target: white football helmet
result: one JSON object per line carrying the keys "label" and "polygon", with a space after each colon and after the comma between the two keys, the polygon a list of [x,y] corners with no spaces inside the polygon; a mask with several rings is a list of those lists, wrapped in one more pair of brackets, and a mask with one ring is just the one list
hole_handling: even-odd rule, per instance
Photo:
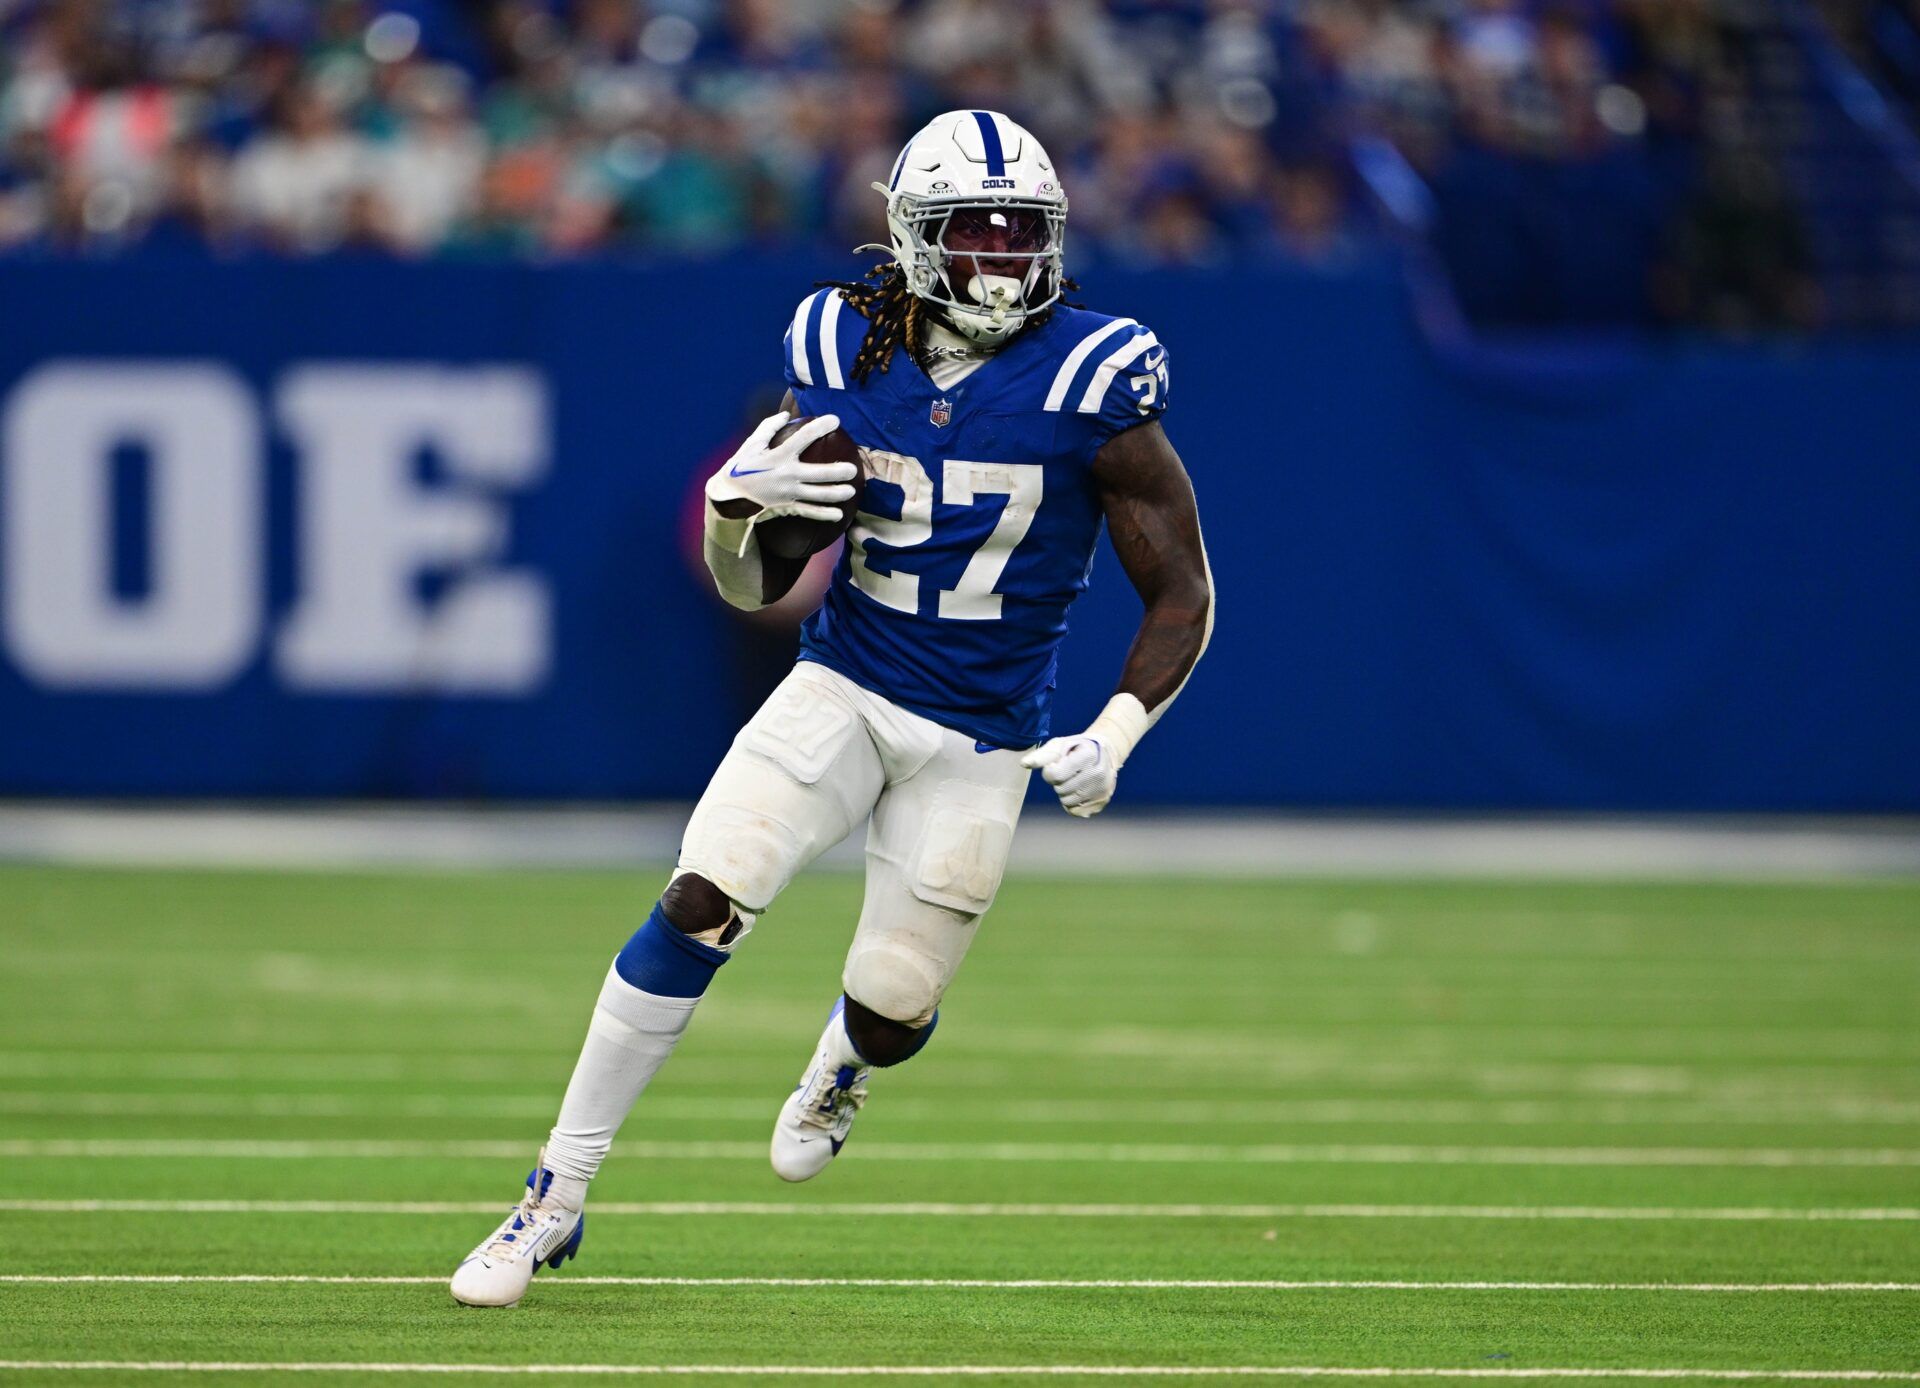
{"label": "white football helmet", "polygon": [[971,340],[989,345],[1000,344],[1059,298],[1062,289],[1064,230],[1068,203],[1051,159],[1033,135],[1001,113],[966,110],[943,113],[912,137],[897,159],[889,183],[872,185],[885,196],[892,253],[914,295],[943,309],[953,328]]}

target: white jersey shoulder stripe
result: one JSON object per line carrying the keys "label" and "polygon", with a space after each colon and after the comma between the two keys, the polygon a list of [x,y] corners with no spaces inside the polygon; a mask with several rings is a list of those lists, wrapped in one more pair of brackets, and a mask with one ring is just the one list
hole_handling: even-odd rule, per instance
{"label": "white jersey shoulder stripe", "polygon": [[1044,403],[1044,410],[1057,411],[1062,408],[1073,380],[1084,363],[1098,345],[1116,333],[1138,326],[1135,320],[1120,317],[1089,335],[1074,347],[1060,367]]}
{"label": "white jersey shoulder stripe", "polygon": [[1101,409],[1103,397],[1118,372],[1158,344],[1156,336],[1149,330],[1145,330],[1115,349],[1096,370],[1078,406],[1079,413],[1096,413]]}
{"label": "white jersey shoulder stripe", "polygon": [[808,359],[807,342],[808,323],[816,296],[811,295],[801,301],[796,309],[789,334],[791,364],[796,378],[803,384],[810,385],[814,383]]}
{"label": "white jersey shoulder stripe", "polygon": [[820,317],[819,339],[827,386],[838,391],[846,388],[840,360],[839,335],[839,321],[844,302],[838,289],[824,291],[825,296]]}

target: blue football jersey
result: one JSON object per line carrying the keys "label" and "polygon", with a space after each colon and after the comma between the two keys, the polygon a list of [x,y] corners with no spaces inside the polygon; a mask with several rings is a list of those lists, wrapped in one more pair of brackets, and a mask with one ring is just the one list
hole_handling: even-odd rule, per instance
{"label": "blue football jersey", "polygon": [[1017,336],[949,390],[940,389],[902,347],[888,369],[855,383],[848,371],[870,323],[828,288],[801,301],[787,336],[785,374],[803,415],[835,414],[868,461],[866,492],[822,607],[803,625],[801,653],[916,713],[998,748],[1026,748],[1048,737],[1050,704],[1069,607],[1086,586],[1104,517],[1090,464],[1105,441],[1164,412],[1169,376],[1164,346],[1140,323],[1063,306]]}

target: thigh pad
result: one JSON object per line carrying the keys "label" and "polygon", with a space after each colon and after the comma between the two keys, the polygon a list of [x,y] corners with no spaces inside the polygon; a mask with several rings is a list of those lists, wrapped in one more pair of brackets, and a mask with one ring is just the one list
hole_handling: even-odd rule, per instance
{"label": "thigh pad", "polygon": [[1017,803],[1009,809],[1006,791],[964,780],[950,779],[940,783],[913,850],[908,887],[918,900],[969,915],[981,915],[991,905],[1003,876],[1011,846]]}
{"label": "thigh pad", "polygon": [[744,748],[780,767],[792,779],[804,785],[817,785],[856,733],[858,719],[841,699],[814,681],[789,679],[768,701],[741,733]]}

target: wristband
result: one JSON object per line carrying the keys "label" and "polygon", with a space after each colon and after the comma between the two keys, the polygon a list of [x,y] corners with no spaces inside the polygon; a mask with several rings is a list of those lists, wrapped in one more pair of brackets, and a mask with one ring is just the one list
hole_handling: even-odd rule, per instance
{"label": "wristband", "polygon": [[1150,728],[1152,720],[1141,701],[1133,694],[1123,692],[1112,697],[1100,714],[1087,729],[1087,735],[1099,738],[1108,749],[1116,769],[1123,766],[1139,741]]}

